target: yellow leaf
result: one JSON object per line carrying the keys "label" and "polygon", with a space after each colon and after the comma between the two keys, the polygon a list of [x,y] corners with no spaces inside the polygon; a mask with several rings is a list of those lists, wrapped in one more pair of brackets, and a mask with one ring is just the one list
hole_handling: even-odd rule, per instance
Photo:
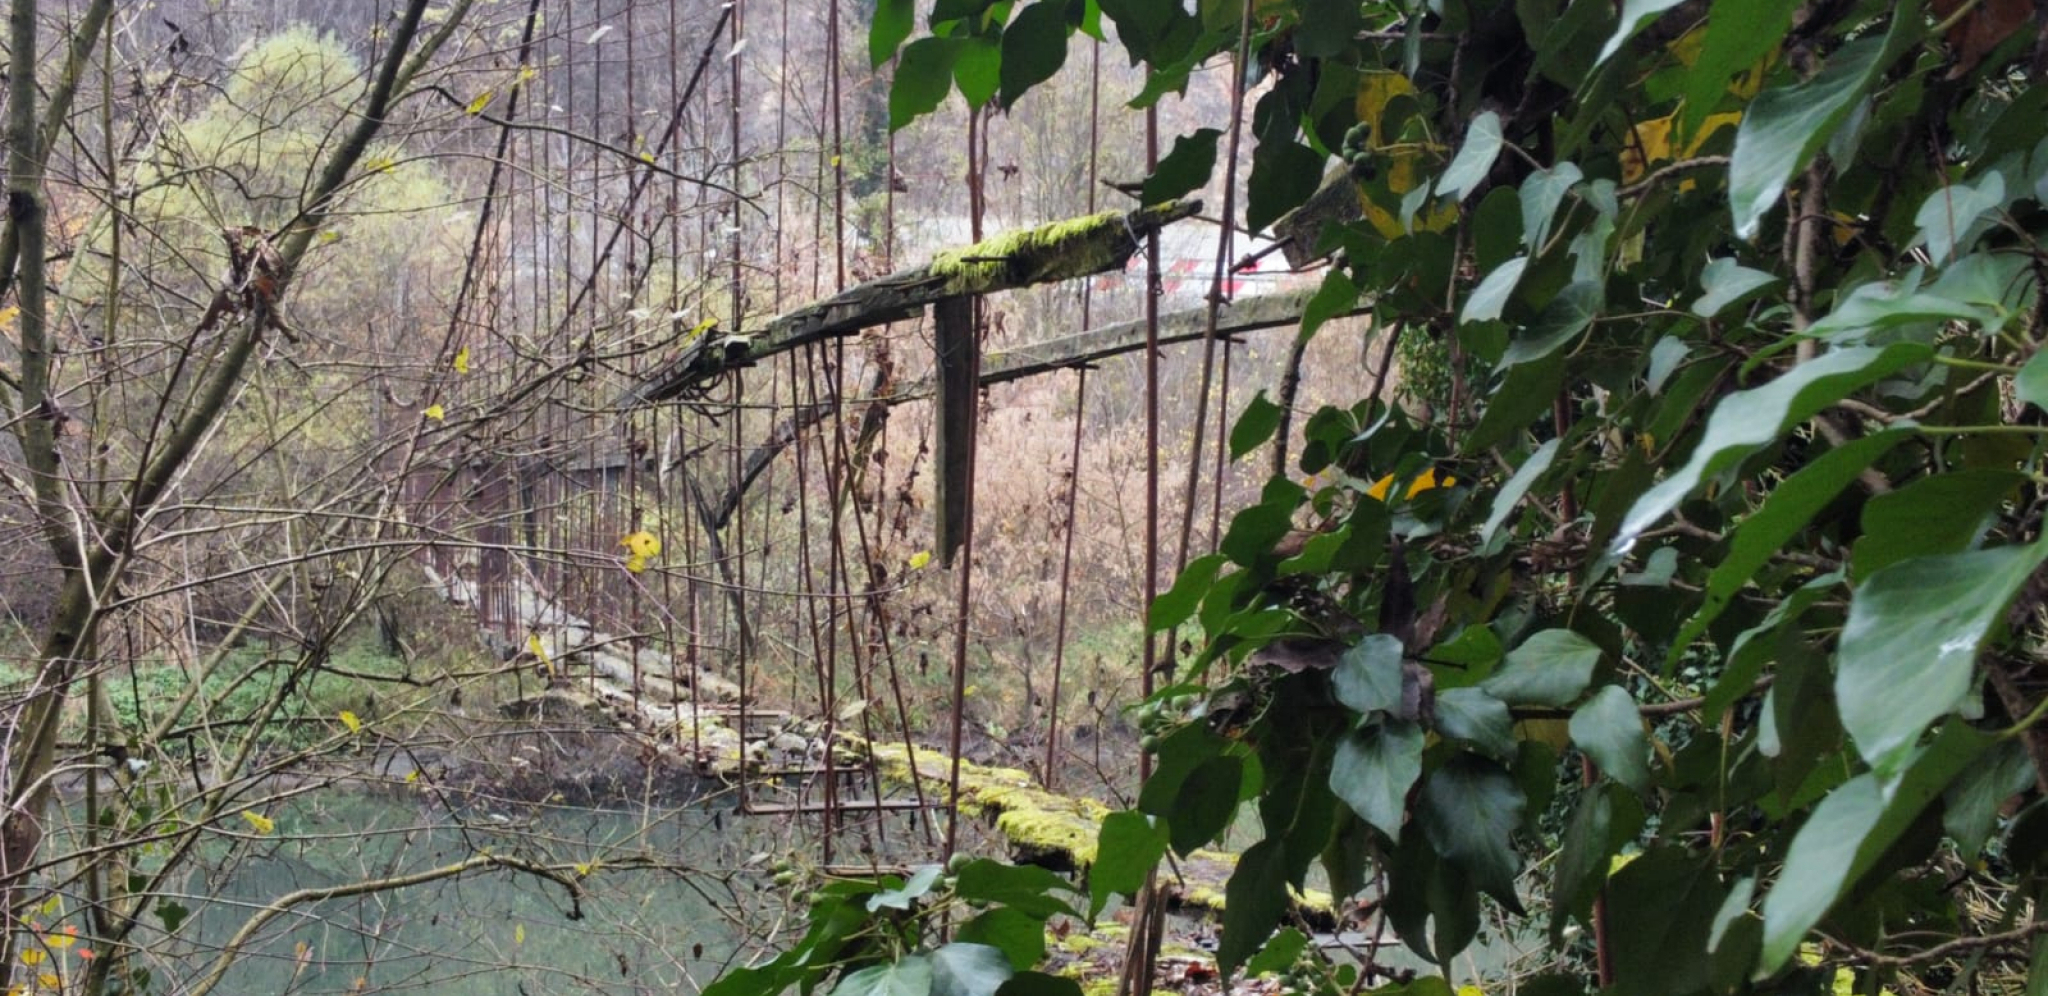
{"label": "yellow leaf", "polygon": [[319,240],[324,244],[332,244],[340,241],[341,237],[339,233],[333,230],[323,230],[319,236]]}
{"label": "yellow leaf", "polygon": [[414,784],[419,780],[420,774],[416,768],[408,773],[404,780],[408,784]]}
{"label": "yellow leaf", "polygon": [[17,318],[20,310],[18,306],[8,306],[4,308],[0,308],[0,325],[11,325]]}
{"label": "yellow leaf", "polygon": [[356,714],[348,710],[342,710],[339,714],[340,721],[353,733],[359,733],[362,727],[362,722]]}
{"label": "yellow leaf", "polygon": [[522,67],[516,78],[515,83],[522,83],[532,79],[537,75],[537,70],[530,66],[522,66]]}
{"label": "yellow leaf", "polygon": [[75,944],[77,939],[77,926],[67,924],[61,933],[44,938],[44,943],[51,948],[60,949],[68,948]]}
{"label": "yellow leaf", "polygon": [[470,371],[470,350],[467,346],[460,348],[453,361],[453,369],[458,374],[467,375]]}
{"label": "yellow leaf", "polygon": [[834,155],[831,159],[831,166],[836,169],[836,168],[840,167],[842,160],[840,155]]}
{"label": "yellow leaf", "polygon": [[61,896],[53,895],[38,907],[38,911],[45,916],[55,916],[61,910]]}
{"label": "yellow leaf", "polygon": [[523,924],[515,924],[514,939],[515,944],[523,944],[525,937],[525,930]]}
{"label": "yellow leaf", "polygon": [[424,410],[423,415],[429,419],[439,421],[445,419],[445,410],[443,406],[439,404],[434,404]]}
{"label": "yellow leaf", "polygon": [[271,818],[250,810],[243,810],[240,815],[258,835],[269,835],[275,831],[275,821]]}
{"label": "yellow leaf", "polygon": [[717,318],[706,318],[695,325],[686,335],[685,341],[693,340],[716,328],[719,324]]}
{"label": "yellow leaf", "polygon": [[480,114],[492,101],[495,95],[493,90],[486,89],[469,103],[466,108],[466,113],[473,115]]}
{"label": "yellow leaf", "polygon": [[33,967],[42,963],[46,959],[46,954],[41,948],[29,948],[22,951],[19,957],[23,964]]}
{"label": "yellow leaf", "polygon": [[541,639],[538,634],[530,634],[527,643],[528,650],[539,660],[548,674],[553,675],[554,667]]}
{"label": "yellow leaf", "polygon": [[[1439,481],[1433,468],[1426,469],[1411,482],[1405,495],[1406,499],[1411,499],[1424,492],[1441,487],[1455,486],[1456,478],[1447,475]],[[1395,476],[1390,474],[1381,478],[1367,489],[1366,496],[1385,503]]]}
{"label": "yellow leaf", "polygon": [[646,530],[640,530],[622,537],[620,544],[636,557],[647,559],[657,556],[661,552],[662,546],[658,537]]}
{"label": "yellow leaf", "polygon": [[642,151],[639,155],[640,160],[651,165],[657,161],[651,152]]}
{"label": "yellow leaf", "polygon": [[638,574],[645,571],[648,563],[647,558],[638,554],[633,554],[628,557],[625,563],[625,568],[630,572]]}
{"label": "yellow leaf", "polygon": [[62,982],[59,976],[53,973],[44,973],[38,976],[38,984],[46,989],[57,990],[61,988]]}
{"label": "yellow leaf", "polygon": [[910,569],[915,570],[921,569],[928,565],[932,558],[932,554],[927,550],[921,550],[908,557],[908,565]]}

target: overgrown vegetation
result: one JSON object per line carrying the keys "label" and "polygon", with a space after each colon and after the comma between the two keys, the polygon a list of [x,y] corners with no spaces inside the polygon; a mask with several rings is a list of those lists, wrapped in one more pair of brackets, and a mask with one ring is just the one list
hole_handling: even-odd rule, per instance
{"label": "overgrown vegetation", "polygon": [[[870,40],[877,62],[897,57],[891,113],[898,128],[960,89],[971,105],[1010,107],[1062,65],[1072,40],[1094,33],[1152,71],[1140,104],[1186,86],[1196,68],[1228,60],[1256,109],[1177,143],[1145,191],[1172,197],[1208,180],[1222,130],[1249,131],[1248,222],[1262,229],[1308,198],[1336,152],[1360,200],[1316,236],[1334,260],[1310,318],[1365,299],[1388,336],[1442,343],[1447,394],[1415,407],[1377,395],[1315,413],[1301,430],[1297,478],[1279,475],[1149,610],[1155,632],[1195,622],[1203,639],[1146,707],[1156,766],[1135,809],[1108,817],[1088,886],[1096,907],[1119,893],[1156,918],[1148,881],[1168,851],[1184,854],[1248,820],[1261,828],[1232,876],[1217,961],[1225,974],[1292,963],[1301,935],[1274,932],[1313,867],[1448,978],[1493,910],[1547,931],[1552,960],[1539,974],[1485,982],[1543,993],[2038,989],[2048,977],[2038,886],[2048,755],[2042,466],[2048,142],[2039,73],[2048,44],[2021,3],[1528,2],[1449,4],[1123,0],[1095,3],[941,4],[922,20],[912,0],[884,0]],[[924,948],[926,934],[842,947],[872,915],[892,920],[937,879],[925,872],[876,903],[822,895],[806,953],[722,984],[733,995],[839,979],[838,992],[900,995],[1073,991],[1032,971],[1037,948]],[[1272,436],[1280,411],[1260,398],[1230,432],[1237,455]],[[1127,984],[1150,986],[1148,930],[1136,930]],[[1446,992],[1445,980],[1423,977],[1398,991]]]}

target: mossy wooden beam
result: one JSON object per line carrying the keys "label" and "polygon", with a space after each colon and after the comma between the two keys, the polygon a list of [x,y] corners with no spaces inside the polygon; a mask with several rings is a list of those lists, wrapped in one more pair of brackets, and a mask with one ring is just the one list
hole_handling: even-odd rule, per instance
{"label": "mossy wooden beam", "polygon": [[[1043,790],[1025,771],[979,765],[961,761],[959,805],[963,813],[991,820],[1021,859],[1051,863],[1083,871],[1094,863],[1101,822],[1112,810],[1098,801]],[[1226,884],[1236,864],[1236,855],[1201,849],[1175,861],[1172,874],[1161,874],[1173,901],[1191,910],[1218,915],[1223,911]],[[912,778],[911,750],[904,745],[876,743],[870,746],[855,742],[853,751],[872,750],[877,769],[883,780],[907,784]],[[947,783],[951,760],[941,752],[919,747],[914,752],[916,771],[928,786]],[[1315,889],[1294,895],[1296,911],[1314,925],[1333,923],[1331,896]]]}
{"label": "mossy wooden beam", "polygon": [[627,408],[685,397],[726,371],[810,343],[915,316],[922,308],[940,301],[1083,277],[1123,267],[1153,232],[1200,211],[1200,201],[1187,200],[1121,212],[1107,212],[1000,235],[969,246],[940,253],[931,262],[850,288],[836,296],[790,311],[747,334],[708,334],[687,345],[676,357],[621,395],[618,406]]}
{"label": "mossy wooden beam", "polygon": [[[1017,380],[1144,349],[1147,340],[1144,321],[1135,319],[1003,352],[991,352],[984,358],[980,383],[984,386]],[[1217,335],[1226,338],[1242,333],[1299,324],[1314,290],[1305,290],[1247,297],[1226,303],[1218,316]],[[1203,306],[1161,315],[1157,342],[1166,345],[1201,340],[1207,332],[1207,306]],[[1350,308],[1339,316],[1358,314],[1367,310],[1363,305]]]}
{"label": "mossy wooden beam", "polygon": [[1362,196],[1356,182],[1341,163],[1327,174],[1317,190],[1306,202],[1279,218],[1272,227],[1273,238],[1281,243],[1283,256],[1291,267],[1298,270],[1306,268],[1329,253],[1318,243],[1326,225],[1331,227],[1363,217]]}
{"label": "mossy wooden beam", "polygon": [[978,409],[977,374],[981,359],[974,320],[974,299],[970,297],[947,298],[933,305],[936,351],[934,370],[937,412],[934,419],[935,521],[934,546],[942,565],[950,567],[956,552],[965,541],[972,484]]}

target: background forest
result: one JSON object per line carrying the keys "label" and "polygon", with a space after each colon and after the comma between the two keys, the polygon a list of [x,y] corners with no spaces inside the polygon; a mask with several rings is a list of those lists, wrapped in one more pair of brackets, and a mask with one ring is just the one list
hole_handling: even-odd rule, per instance
{"label": "background forest", "polygon": [[8,210],[0,238],[0,528],[0,917],[0,982],[9,992],[674,991],[730,996],[1062,996],[1146,992],[2048,992],[2040,861],[2048,814],[2042,490],[2048,15],[2025,0],[1431,0],[916,0],[159,2],[9,0],[5,102]]}

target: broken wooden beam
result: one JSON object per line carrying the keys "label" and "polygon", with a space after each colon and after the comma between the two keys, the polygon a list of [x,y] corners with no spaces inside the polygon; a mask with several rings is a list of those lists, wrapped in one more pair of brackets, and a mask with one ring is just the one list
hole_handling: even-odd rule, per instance
{"label": "broken wooden beam", "polygon": [[915,316],[922,308],[940,301],[1077,278],[1124,267],[1151,233],[1200,211],[1201,202],[1188,200],[1140,208],[1127,212],[1106,212],[1001,235],[963,248],[940,253],[929,263],[852,287],[832,297],[785,313],[749,334],[704,333],[684,347],[673,359],[621,395],[617,403],[622,409],[690,396],[727,371],[810,343]]}
{"label": "broken wooden beam", "polygon": [[[980,383],[984,386],[1018,380],[1143,349],[1147,341],[1144,321],[1131,320],[1006,351],[991,352],[984,358]],[[1222,305],[1215,334],[1220,338],[1229,338],[1239,333],[1300,324],[1305,306],[1315,293],[1312,288],[1297,291],[1247,297]],[[1207,334],[1207,305],[1160,316],[1157,341],[1161,346],[1200,340]],[[1369,309],[1355,305],[1334,318],[1362,313]]]}

